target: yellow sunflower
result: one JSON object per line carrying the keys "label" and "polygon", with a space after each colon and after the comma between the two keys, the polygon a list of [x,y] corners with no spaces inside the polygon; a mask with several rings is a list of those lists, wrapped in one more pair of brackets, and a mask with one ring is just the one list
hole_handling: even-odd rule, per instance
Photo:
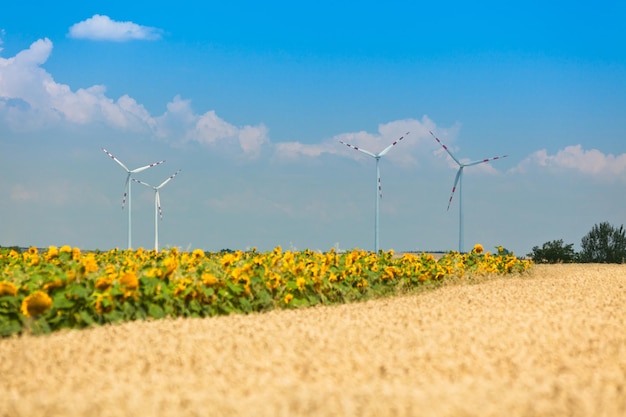
{"label": "yellow sunflower", "polygon": [[130,271],[128,271],[123,273],[119,279],[120,284],[124,286],[127,289],[133,291],[133,290],[137,290],[139,286],[139,281],[137,276],[134,272]]}
{"label": "yellow sunflower", "polygon": [[17,294],[17,288],[14,283],[4,281],[0,281],[0,297],[3,296],[16,296]]}
{"label": "yellow sunflower", "polygon": [[49,309],[52,305],[52,300],[48,294],[42,291],[36,291],[24,299],[21,305],[21,311],[25,316],[30,317],[34,317],[38,316],[42,314]]}
{"label": "yellow sunflower", "polygon": [[109,289],[112,285],[113,283],[113,279],[109,276],[99,277],[95,284],[96,289],[100,291],[105,291]]}
{"label": "yellow sunflower", "polygon": [[95,309],[98,314],[105,314],[113,311],[115,306],[114,301],[111,295],[107,293],[103,294],[97,294],[96,296]]}
{"label": "yellow sunflower", "polygon": [[207,272],[206,273],[202,273],[201,277],[202,281],[205,285],[210,286],[217,284],[219,280],[216,276],[211,273]]}
{"label": "yellow sunflower", "polygon": [[483,246],[481,244],[477,243],[477,245],[476,243],[471,251],[477,254],[481,254],[484,250]]}
{"label": "yellow sunflower", "polygon": [[289,304],[292,299],[293,299],[293,295],[288,293],[289,294],[286,294],[284,298],[284,302],[285,304]]}
{"label": "yellow sunflower", "polygon": [[44,284],[43,288],[48,291],[51,291],[56,289],[61,288],[65,285],[64,284],[62,280],[57,278]]}
{"label": "yellow sunflower", "polygon": [[302,277],[298,277],[296,281],[297,288],[301,291],[305,289],[304,288],[306,284],[306,279]]}

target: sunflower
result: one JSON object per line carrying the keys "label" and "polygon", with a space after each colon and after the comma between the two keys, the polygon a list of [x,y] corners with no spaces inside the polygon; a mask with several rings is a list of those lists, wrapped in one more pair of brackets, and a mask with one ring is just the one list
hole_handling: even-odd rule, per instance
{"label": "sunflower", "polygon": [[293,299],[293,295],[289,293],[287,294],[286,294],[284,298],[284,302],[285,304],[289,304],[292,299]]}
{"label": "sunflower", "polygon": [[56,246],[50,245],[52,246],[49,246],[48,250],[44,255],[45,260],[48,261],[49,261],[57,257],[58,257],[59,253],[58,249]]}
{"label": "sunflower", "polygon": [[36,291],[24,299],[21,305],[21,311],[25,316],[30,317],[34,317],[38,316],[42,314],[52,306],[52,300],[48,294],[42,291]]}
{"label": "sunflower", "polygon": [[205,257],[205,254],[203,250],[201,249],[196,249],[192,251],[192,257],[196,259],[201,259]]}
{"label": "sunflower", "polygon": [[17,287],[13,283],[5,281],[0,281],[0,297],[3,296],[16,296],[17,294]]}
{"label": "sunflower", "polygon": [[96,296],[95,309],[98,314],[105,314],[110,312],[114,310],[115,304],[114,306],[114,301],[111,295],[107,293],[103,294],[97,294]]}
{"label": "sunflower", "polygon": [[109,276],[99,277],[95,284],[96,289],[100,291],[105,291],[109,289],[112,285],[113,283],[113,279]]}
{"label": "sunflower", "polygon": [[165,258],[163,262],[163,266],[165,266],[165,271],[163,272],[163,276],[167,278],[170,278],[176,270],[178,268],[178,264],[177,260],[174,256],[170,256],[170,257]]}
{"label": "sunflower", "polygon": [[85,274],[86,274],[97,271],[99,269],[97,261],[94,254],[90,253],[81,259],[82,269],[83,269]]}
{"label": "sunflower", "polygon": [[396,275],[396,268],[392,266],[386,266],[382,275],[382,278],[383,280],[388,279],[393,280]]}
{"label": "sunflower", "polygon": [[217,277],[211,273],[207,272],[206,273],[202,273],[201,277],[202,281],[205,285],[210,286],[217,284],[219,281]]}
{"label": "sunflower", "polygon": [[126,272],[124,272],[119,279],[120,284],[127,288],[129,291],[137,290],[139,286],[139,281],[137,276],[134,272],[130,271]]}
{"label": "sunflower", "polygon": [[298,277],[296,281],[297,288],[301,291],[303,291],[306,284],[306,279],[303,277]]}
{"label": "sunflower", "polygon": [[472,252],[476,254],[480,254],[482,253],[484,249],[482,245],[478,243],[476,244],[475,244],[472,250]]}
{"label": "sunflower", "polygon": [[59,288],[63,288],[64,284],[62,280],[57,278],[44,284],[43,288],[48,291],[51,291]]}

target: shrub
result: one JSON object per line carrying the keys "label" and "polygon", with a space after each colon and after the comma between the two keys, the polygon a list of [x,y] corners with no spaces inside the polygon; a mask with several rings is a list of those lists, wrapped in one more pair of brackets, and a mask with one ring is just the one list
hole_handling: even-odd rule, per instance
{"label": "shrub", "polygon": [[535,263],[566,263],[573,262],[576,258],[576,254],[573,248],[573,244],[564,244],[563,239],[546,242],[541,247],[535,246],[532,249],[532,253],[528,255],[532,258]]}
{"label": "shrub", "polygon": [[593,226],[590,232],[582,238],[581,245],[582,250],[579,254],[579,258],[580,262],[593,263],[622,263],[626,262],[626,231],[622,224],[618,229],[607,222],[603,222]]}

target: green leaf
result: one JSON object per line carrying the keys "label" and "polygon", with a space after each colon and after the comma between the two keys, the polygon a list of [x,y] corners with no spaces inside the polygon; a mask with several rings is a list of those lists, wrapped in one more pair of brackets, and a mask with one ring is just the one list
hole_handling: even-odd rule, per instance
{"label": "green leaf", "polygon": [[241,306],[243,311],[247,313],[252,312],[252,310],[253,312],[252,305],[248,299],[247,297],[240,297],[239,300]]}
{"label": "green leaf", "polygon": [[58,292],[53,298],[53,306],[58,309],[71,309],[74,305],[75,304],[73,300],[68,299],[63,292]]}
{"label": "green leaf", "polygon": [[235,284],[229,281],[227,281],[226,284],[229,289],[233,294],[238,295],[242,293],[244,289]]}
{"label": "green leaf", "polygon": [[289,303],[295,307],[305,307],[309,306],[309,302],[307,299],[299,298],[293,298],[291,302]]}
{"label": "green leaf", "polygon": [[78,314],[81,319],[85,324],[89,325],[93,325],[95,322],[92,316],[85,311],[79,311]]}
{"label": "green leaf", "polygon": [[148,315],[153,318],[158,319],[164,318],[166,316],[164,310],[159,305],[155,304],[149,304],[148,309]]}
{"label": "green leaf", "polygon": [[91,291],[84,286],[80,284],[74,284],[70,286],[66,290],[65,294],[71,298],[85,299],[89,297],[91,293]]}
{"label": "green leaf", "polygon": [[123,313],[117,310],[114,310],[109,313],[104,314],[106,320],[111,323],[117,322],[122,320],[124,318]]}
{"label": "green leaf", "polygon": [[0,336],[8,336],[20,333],[22,329],[22,325],[19,319],[5,319],[0,317]]}

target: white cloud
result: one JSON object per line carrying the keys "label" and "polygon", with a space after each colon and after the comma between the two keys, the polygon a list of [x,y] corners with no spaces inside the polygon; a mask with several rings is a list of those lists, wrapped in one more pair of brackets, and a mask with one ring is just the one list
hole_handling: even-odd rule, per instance
{"label": "white cloud", "polygon": [[178,132],[184,132],[180,138],[179,142],[195,142],[208,146],[230,146],[237,145],[247,157],[254,158],[258,157],[264,144],[269,143],[268,130],[264,125],[236,127],[222,119],[212,110],[200,115],[194,113],[191,107],[191,102],[176,96],[167,106],[167,112],[155,119],[155,128],[157,136],[163,138],[175,138]]}
{"label": "white cloud", "polygon": [[104,15],[95,14],[94,16],[71,26],[69,30],[68,36],[72,38],[81,39],[112,41],[116,41],[120,42],[132,40],[157,40],[161,38],[162,30],[152,27],[142,26],[129,21],[121,22],[115,21]]}
{"label": "white cloud", "polygon": [[145,109],[128,96],[124,96],[116,101],[106,96],[106,87],[97,85],[74,91],[67,85],[55,82],[52,76],[41,67],[48,59],[52,51],[53,45],[49,39],[39,39],[27,49],[10,58],[0,58],[0,120],[15,130],[32,130],[67,123],[81,125],[96,122],[104,122],[113,127],[132,130],[143,130],[150,126],[149,117]]}
{"label": "white cloud", "polygon": [[198,115],[191,109],[191,102],[177,96],[168,104],[166,112],[159,116],[152,116],[145,107],[126,94],[116,100],[106,96],[106,86],[97,85],[73,91],[68,85],[55,82],[52,76],[41,67],[48,59],[54,46],[49,39],[42,39],[35,42],[27,49],[10,58],[0,58],[0,122],[17,131],[33,131],[46,128],[100,123],[118,130],[147,133],[170,143],[195,142],[208,146],[232,148],[250,158],[258,157],[264,145],[269,143],[268,129],[264,125],[236,127],[222,119],[212,110]]}
{"label": "white cloud", "polygon": [[245,126],[241,129],[239,131],[238,137],[240,145],[245,154],[255,157],[259,156],[262,148],[265,143],[269,143],[268,130],[263,124],[259,126]]}
{"label": "white cloud", "polygon": [[363,131],[343,133],[335,136],[330,139],[318,144],[306,144],[298,142],[284,142],[275,145],[275,156],[280,159],[291,160],[296,160],[300,157],[318,157],[324,154],[338,154],[358,160],[365,160],[369,156],[343,145],[339,141],[367,150],[373,153],[378,153],[394,142],[403,137],[402,144],[402,150],[390,151],[385,157],[398,163],[406,165],[413,165],[417,163],[416,153],[421,147],[424,152],[424,147],[419,145],[430,137],[428,131],[435,128],[434,122],[425,115],[422,120],[410,119],[399,120],[379,125],[377,134]]}
{"label": "white cloud", "polygon": [[596,149],[586,150],[580,144],[565,147],[553,155],[549,155],[546,149],[539,150],[533,153],[511,170],[514,173],[524,173],[538,169],[563,170],[576,171],[589,176],[601,176],[610,177],[621,176],[626,173],[626,154],[617,155],[609,154],[605,154]]}
{"label": "white cloud", "polygon": [[337,148],[335,143],[326,142],[322,144],[305,144],[298,142],[283,142],[275,144],[275,152],[276,156],[282,159],[296,159],[300,156],[311,157],[318,157],[326,153],[331,154],[337,153]]}

